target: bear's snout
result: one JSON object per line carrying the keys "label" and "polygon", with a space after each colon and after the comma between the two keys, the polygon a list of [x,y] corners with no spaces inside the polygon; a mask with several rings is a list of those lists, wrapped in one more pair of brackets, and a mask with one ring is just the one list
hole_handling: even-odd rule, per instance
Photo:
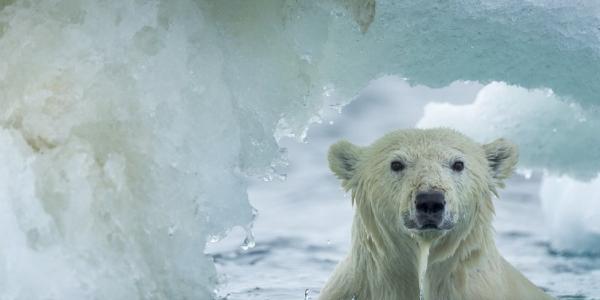
{"label": "bear's snout", "polygon": [[416,218],[419,229],[438,229],[443,221],[444,212],[446,203],[444,194],[442,192],[434,191],[432,192],[419,192],[416,196],[415,204],[416,208]]}

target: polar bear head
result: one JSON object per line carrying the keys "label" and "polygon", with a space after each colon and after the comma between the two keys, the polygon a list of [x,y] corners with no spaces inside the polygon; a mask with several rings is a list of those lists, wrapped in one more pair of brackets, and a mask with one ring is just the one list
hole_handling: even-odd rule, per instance
{"label": "polar bear head", "polygon": [[440,129],[410,129],[391,132],[367,147],[356,146],[346,141],[341,141],[331,146],[329,153],[329,164],[331,169],[341,181],[345,188],[352,191],[353,202],[357,205],[357,213],[367,230],[374,232],[386,232],[392,236],[396,233],[406,233],[423,238],[433,239],[454,231],[464,233],[472,229],[474,223],[478,220],[490,224],[494,209],[491,199],[497,188],[503,186],[503,180],[510,176],[517,162],[518,154],[516,147],[505,139],[500,139],[488,144],[480,145],[455,130],[439,128]]}

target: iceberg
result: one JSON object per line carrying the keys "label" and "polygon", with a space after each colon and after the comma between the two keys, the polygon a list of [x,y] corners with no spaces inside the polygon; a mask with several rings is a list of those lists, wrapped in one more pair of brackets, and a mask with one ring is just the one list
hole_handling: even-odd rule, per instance
{"label": "iceberg", "polygon": [[[0,0],[0,184],[0,225],[5,233],[0,246],[0,299],[209,299],[214,297],[215,271],[211,259],[203,254],[206,242],[220,238],[234,226],[248,227],[255,215],[245,193],[248,176],[275,177],[283,161],[278,139],[285,136],[304,137],[308,123],[316,121],[331,107],[343,105],[372,79],[387,74],[399,74],[413,84],[441,87],[462,79],[486,84],[496,81],[532,90],[540,102],[553,104],[539,124],[523,118],[522,127],[537,132],[548,130],[546,121],[555,123],[558,131],[564,123],[582,138],[596,139],[589,130],[599,119],[592,113],[600,87],[595,75],[600,74],[599,5],[592,1],[475,1],[438,2],[333,0],[329,1],[120,1],[64,0],[32,1]],[[599,170],[591,150],[571,160],[571,146],[560,148],[558,141],[545,152],[541,151],[547,133],[532,141],[529,130],[504,129],[523,144],[526,165],[589,179]],[[580,152],[594,144],[570,144]],[[571,123],[580,113],[587,121]],[[427,111],[422,124],[430,124]],[[531,104],[510,102],[517,107]]]}
{"label": "iceberg", "polygon": [[[219,26],[220,7],[212,7],[216,3],[188,1],[45,1],[41,2],[3,1],[0,13],[0,135],[1,187],[0,220],[4,234],[0,247],[0,299],[209,299],[213,297],[216,276],[212,260],[202,253],[208,239],[217,239],[234,226],[249,226],[254,214],[246,195],[246,176],[268,175],[280,154],[274,135],[279,127],[288,134],[300,134],[321,106],[321,95],[305,98],[310,83],[298,79],[309,66],[291,49],[276,49],[252,59],[250,46],[262,47],[258,41],[241,50],[229,42],[245,44],[244,38],[258,38],[261,34],[248,31],[244,37],[227,39]],[[264,64],[263,59],[280,52],[281,56]],[[280,37],[281,47],[292,47]]]}
{"label": "iceberg", "polygon": [[540,193],[543,211],[546,217],[547,231],[551,239],[552,245],[555,251],[569,255],[600,255],[600,205],[600,178],[597,177],[589,181],[580,181],[567,176],[555,176],[547,174],[543,179]]}

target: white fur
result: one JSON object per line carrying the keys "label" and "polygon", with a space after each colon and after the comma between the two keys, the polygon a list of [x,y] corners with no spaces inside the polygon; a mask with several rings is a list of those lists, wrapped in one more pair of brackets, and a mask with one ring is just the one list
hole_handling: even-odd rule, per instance
{"label": "white fur", "polygon": [[[425,300],[484,299],[551,299],[522,275],[500,256],[495,245],[491,223],[494,212],[492,197],[503,182],[512,173],[518,158],[516,146],[501,139],[485,145],[479,145],[458,132],[448,129],[412,129],[391,132],[369,147],[359,147],[345,141],[338,142],[331,147],[329,155],[330,168],[342,181],[342,186],[351,191],[356,210],[352,231],[352,246],[348,257],[339,264],[321,293],[321,300],[374,299],[378,300],[419,299],[421,293]],[[406,220],[411,220],[415,215],[414,199],[417,192],[430,190],[443,191],[447,201],[445,220],[455,225],[450,230],[420,231],[406,227]],[[397,173],[390,169],[390,162],[399,159],[407,166]],[[449,167],[457,160],[465,161],[465,169],[459,173]]]}

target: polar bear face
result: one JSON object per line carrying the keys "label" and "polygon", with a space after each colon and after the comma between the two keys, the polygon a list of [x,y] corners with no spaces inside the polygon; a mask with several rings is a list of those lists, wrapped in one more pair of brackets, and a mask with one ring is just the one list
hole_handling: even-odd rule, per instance
{"label": "polar bear face", "polygon": [[368,147],[359,147],[342,140],[331,147],[329,155],[330,168],[342,181],[345,188],[352,191],[353,199],[365,225],[375,230],[385,230],[392,234],[399,231],[427,238],[435,238],[454,230],[468,231],[476,217],[491,219],[493,208],[490,195],[496,192],[496,187],[502,186],[502,181],[511,174],[517,160],[517,151],[515,146],[502,139],[486,145],[478,144],[458,132],[448,129],[431,129],[425,130],[412,129],[395,131],[386,135]]}

